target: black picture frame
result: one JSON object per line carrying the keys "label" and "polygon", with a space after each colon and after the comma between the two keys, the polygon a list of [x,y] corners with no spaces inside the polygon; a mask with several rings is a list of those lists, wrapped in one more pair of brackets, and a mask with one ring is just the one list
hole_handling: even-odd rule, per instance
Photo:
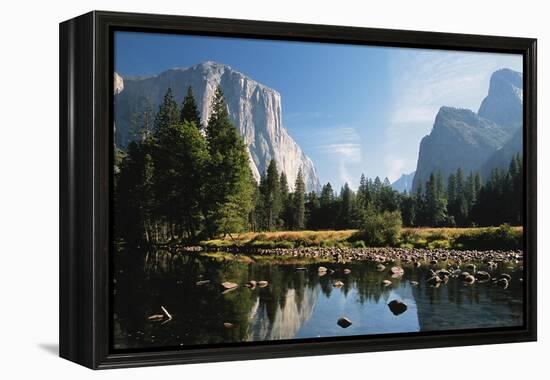
{"label": "black picture frame", "polygon": [[[536,39],[394,30],[211,18],[94,11],[60,23],[60,316],[60,356],[93,369],[285,357],[470,345],[535,341],[537,336],[536,249],[537,226],[536,111]],[[524,92],[524,282],[525,286],[524,307],[525,324],[519,328],[493,329],[488,330],[363,336],[245,344],[180,350],[113,353],[110,349],[110,241],[111,217],[110,200],[112,167],[113,35],[114,30],[123,30],[285,40],[470,51],[512,53],[523,54]]]}

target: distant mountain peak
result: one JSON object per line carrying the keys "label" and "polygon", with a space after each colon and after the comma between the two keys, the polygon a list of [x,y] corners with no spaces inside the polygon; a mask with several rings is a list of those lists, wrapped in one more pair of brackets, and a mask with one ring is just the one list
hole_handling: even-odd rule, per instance
{"label": "distant mountain peak", "polygon": [[412,189],[413,181],[415,173],[415,171],[412,172],[408,174],[402,174],[400,178],[395,181],[391,184],[391,187],[395,190],[399,192],[405,192],[410,193]]}
{"label": "distant mountain peak", "polygon": [[521,145],[521,134],[516,131],[521,130],[523,110],[523,78],[521,73],[508,69],[501,69],[494,72],[491,77],[488,94],[482,102],[478,114],[470,110],[445,106],[441,107],[435,119],[431,133],[423,138],[420,144],[418,161],[412,189],[424,183],[432,172],[439,172],[445,178],[460,166],[465,172],[481,170],[483,174],[494,167],[500,167],[506,164],[510,155],[516,153]]}
{"label": "distant mountain peak", "polygon": [[491,76],[488,94],[481,104],[478,113],[479,115],[496,123],[506,128],[515,129],[522,125],[523,107],[523,75],[519,72],[505,68],[495,71]]}

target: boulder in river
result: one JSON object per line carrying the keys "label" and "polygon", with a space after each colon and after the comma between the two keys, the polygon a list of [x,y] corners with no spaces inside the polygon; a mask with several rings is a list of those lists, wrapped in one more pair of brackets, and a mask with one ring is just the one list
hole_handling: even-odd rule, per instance
{"label": "boulder in river", "polygon": [[257,283],[255,280],[252,280],[248,281],[245,285],[245,286],[250,288],[252,289],[256,287]]}
{"label": "boulder in river", "polygon": [[448,280],[451,274],[448,270],[444,269],[440,269],[435,272],[435,274],[442,280]]}
{"label": "boulder in river", "polygon": [[319,268],[318,266],[318,272],[321,273],[326,273],[328,269],[325,267],[324,266],[320,266]]}
{"label": "boulder in river", "polygon": [[197,281],[196,284],[198,286],[200,286],[205,285],[210,283],[210,280],[199,280],[201,281]]}
{"label": "boulder in river", "polygon": [[344,275],[345,273],[346,275],[351,273],[351,270],[347,268],[346,267],[343,271]]}
{"label": "boulder in river", "polygon": [[463,272],[461,272],[458,276],[461,281],[465,281],[468,276],[470,276],[470,273],[465,271]]}
{"label": "boulder in river", "polygon": [[229,322],[224,322],[223,325],[224,327],[230,329],[228,328],[233,328],[234,326],[234,324]]}
{"label": "boulder in river", "polygon": [[501,278],[496,281],[496,284],[504,289],[507,289],[509,285],[509,281],[505,278]]}
{"label": "boulder in river", "polygon": [[389,280],[383,280],[382,283],[382,285],[386,287],[392,285],[392,282]]}
{"label": "boulder in river", "polygon": [[390,273],[395,276],[401,276],[404,274],[404,270],[401,267],[395,266],[390,269]]}
{"label": "boulder in river", "polygon": [[399,300],[392,300],[388,305],[389,308],[392,313],[397,316],[403,313],[407,310],[407,305],[403,302]]}
{"label": "boulder in river", "polygon": [[268,285],[268,281],[262,280],[260,281],[258,281],[257,284],[259,287],[263,287],[262,288],[267,286]]}
{"label": "boulder in river", "polygon": [[385,267],[383,264],[379,263],[376,267],[377,271],[382,271],[386,268]]}
{"label": "boulder in river", "polygon": [[334,288],[335,287],[339,287],[337,288],[344,286],[344,283],[341,281],[337,281],[333,283]]}
{"label": "boulder in river", "polygon": [[463,282],[467,284],[471,284],[475,283],[476,280],[474,276],[470,275],[466,276],[462,279]]}
{"label": "boulder in river", "polygon": [[345,328],[346,328],[352,325],[352,324],[351,320],[346,317],[342,317],[338,319],[337,323],[340,327]]}
{"label": "boulder in river", "polygon": [[490,280],[491,279],[491,275],[488,272],[484,271],[477,271],[475,275],[476,279],[481,282],[486,282]]}

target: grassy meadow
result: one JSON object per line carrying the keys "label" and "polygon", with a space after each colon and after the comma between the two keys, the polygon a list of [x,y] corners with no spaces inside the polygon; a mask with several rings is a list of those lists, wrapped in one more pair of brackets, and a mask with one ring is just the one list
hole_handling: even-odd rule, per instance
{"label": "grassy meadow", "polygon": [[[408,248],[474,250],[495,250],[522,249],[523,227],[511,227],[507,225],[496,227],[446,228],[401,228],[398,241],[393,247]],[[207,249],[222,249],[236,246],[267,249],[274,248],[327,247],[367,248],[367,244],[361,238],[358,230],[350,229],[348,230],[298,231],[250,232],[239,234],[229,235],[221,239],[214,239],[201,242],[201,246]]]}

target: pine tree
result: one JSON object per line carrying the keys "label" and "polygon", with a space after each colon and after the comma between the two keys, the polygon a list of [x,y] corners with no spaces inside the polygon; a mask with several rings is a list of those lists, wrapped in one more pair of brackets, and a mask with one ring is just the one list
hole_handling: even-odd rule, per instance
{"label": "pine tree", "polygon": [[378,211],[382,212],[386,211],[393,212],[399,210],[399,194],[394,190],[392,188],[388,178],[385,178],[383,182],[380,184],[377,197],[378,201]]}
{"label": "pine tree", "polygon": [[279,177],[281,205],[282,204],[280,217],[281,219],[281,227],[284,229],[290,229],[292,222],[292,206],[291,197],[289,192],[288,181],[285,173],[281,171],[280,179]]}
{"label": "pine tree", "polygon": [[254,191],[250,181],[251,171],[249,165],[249,157],[245,146],[235,127],[230,121],[228,112],[221,87],[218,86],[211,107],[212,111],[206,130],[206,135],[209,157],[206,172],[207,178],[205,190],[205,201],[203,205],[203,212],[208,236],[214,236],[221,233],[226,234],[241,231],[246,228],[250,212],[253,206],[252,201]]}
{"label": "pine tree", "polygon": [[467,188],[463,170],[459,167],[455,174],[455,182],[456,184],[455,189],[455,194],[449,206],[451,215],[452,215],[457,226],[465,226],[468,224],[469,212],[470,207],[468,203],[467,196]]}
{"label": "pine tree", "polygon": [[361,174],[359,186],[357,192],[357,203],[359,208],[364,209],[368,206],[370,200],[368,180],[366,178],[364,174]]}
{"label": "pine tree", "polygon": [[140,98],[137,103],[136,110],[132,112],[130,118],[129,133],[130,137],[134,140],[143,141],[148,138],[152,136],[153,131],[154,119],[153,111],[150,102],[145,98]]}
{"label": "pine tree", "polygon": [[153,152],[152,156],[154,163],[154,190],[156,202],[156,208],[155,212],[157,221],[164,225],[164,229],[163,239],[173,239],[175,230],[175,224],[179,218],[176,209],[173,205],[178,202],[178,176],[175,168],[178,164],[176,156],[180,149],[178,145],[179,141],[177,137],[179,133],[179,114],[178,107],[173,95],[172,91],[169,87],[161,103],[155,118],[153,138],[152,140]]}
{"label": "pine tree", "polygon": [[320,214],[319,216],[320,204],[319,199],[315,191],[312,191],[306,195],[305,204],[305,210],[306,228],[314,230],[319,228],[319,222]]}
{"label": "pine tree", "polygon": [[319,228],[326,229],[333,228],[335,224],[334,222],[335,202],[335,197],[334,192],[330,183],[328,183],[322,187],[321,193],[319,201],[320,205],[319,214]]}
{"label": "pine tree", "polygon": [[152,241],[151,229],[154,207],[154,197],[152,196],[153,176],[153,162],[149,151],[140,143],[133,141],[128,146],[127,154],[120,165],[120,172],[117,176],[117,187],[115,193],[115,234],[131,246],[138,245],[145,241],[148,242]]}
{"label": "pine tree", "polygon": [[448,178],[447,191],[447,196],[449,204],[453,204],[453,202],[455,202],[457,195],[457,188],[456,177],[454,173],[451,173]]}
{"label": "pine tree", "polygon": [[402,198],[400,203],[400,207],[402,219],[405,226],[415,226],[416,220],[416,206],[415,197],[409,194],[403,193]]}
{"label": "pine tree", "polygon": [[178,106],[173,95],[171,88],[168,88],[164,96],[163,101],[160,105],[156,116],[154,125],[155,129],[155,133],[159,136],[163,136],[171,126],[179,122],[179,113]]}
{"label": "pine tree", "polygon": [[280,224],[279,220],[283,204],[281,196],[281,186],[279,182],[279,176],[276,162],[273,158],[270,162],[266,171],[264,183],[261,188],[263,198],[265,225],[267,230],[275,230]]}
{"label": "pine tree", "polygon": [[175,171],[177,179],[175,192],[178,201],[174,205],[176,209],[177,220],[182,230],[180,236],[186,235],[188,239],[195,240],[202,224],[201,205],[203,201],[202,195],[207,184],[204,183],[204,173],[208,160],[208,152],[205,138],[196,127],[193,122],[185,121],[182,123],[178,124],[173,143],[175,147],[175,151],[173,152],[174,162],[173,170]]}
{"label": "pine tree", "polygon": [[423,226],[426,222],[426,203],[424,197],[423,187],[421,182],[419,182],[414,196],[415,212],[415,220],[414,222],[416,226]]}
{"label": "pine tree", "polygon": [[351,221],[352,209],[352,193],[347,182],[346,182],[340,191],[340,200],[338,216],[337,228],[341,229],[345,229],[350,228],[349,226]]}
{"label": "pine tree", "polygon": [[296,230],[300,230],[304,229],[305,225],[305,184],[303,178],[302,169],[300,168],[297,175],[295,183],[295,187],[294,192],[292,197],[293,207],[293,228]]}
{"label": "pine tree", "polygon": [[180,117],[180,122],[186,121],[190,123],[194,123],[197,129],[202,129],[201,122],[200,113],[197,106],[193,93],[191,86],[189,86],[187,92],[186,96],[184,98],[181,110]]}

